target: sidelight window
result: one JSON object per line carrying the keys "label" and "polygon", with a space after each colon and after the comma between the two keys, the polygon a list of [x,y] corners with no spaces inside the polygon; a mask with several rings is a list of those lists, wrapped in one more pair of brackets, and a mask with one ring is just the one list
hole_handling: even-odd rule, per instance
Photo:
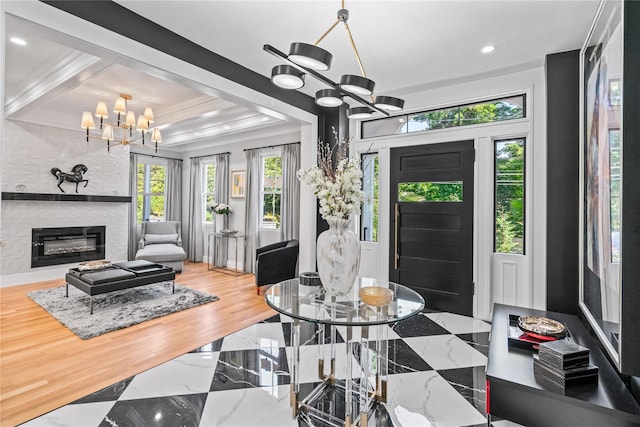
{"label": "sidelight window", "polygon": [[525,216],[525,138],[502,140],[495,141],[494,182],[495,189],[494,212],[494,251],[500,253],[524,254]]}
{"label": "sidelight window", "polygon": [[202,206],[204,211],[203,216],[205,219],[205,223],[213,223],[213,214],[211,210],[207,208],[208,204],[215,201],[215,188],[216,166],[216,162],[210,163],[205,163],[203,173],[203,187],[204,189]]}
{"label": "sidelight window", "polygon": [[261,210],[262,214],[261,219],[261,228],[276,229],[280,229],[281,202],[282,194],[282,167],[281,156],[268,155],[261,158]]}
{"label": "sidelight window", "polygon": [[360,221],[360,241],[368,241],[377,242],[378,224],[378,153],[366,153],[361,156],[361,166],[363,174],[363,190],[365,194],[365,199],[361,210]]}

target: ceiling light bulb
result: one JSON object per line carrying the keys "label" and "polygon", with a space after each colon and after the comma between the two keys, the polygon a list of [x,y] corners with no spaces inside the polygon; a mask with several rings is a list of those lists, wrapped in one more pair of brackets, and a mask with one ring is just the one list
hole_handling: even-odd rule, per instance
{"label": "ceiling light bulb", "polygon": [[124,97],[120,96],[117,100],[114,106],[114,113],[122,113],[122,114],[126,113],[126,100]]}
{"label": "ceiling light bulb", "polygon": [[136,126],[135,125],[136,123],[135,114],[132,110],[128,111],[126,115],[125,124],[130,127]]}
{"label": "ceiling light bulb", "polygon": [[100,101],[97,105],[95,113],[95,116],[104,119],[104,118],[108,118],[108,111],[107,106],[105,102]]}
{"label": "ceiling light bulb", "polygon": [[373,111],[371,108],[367,107],[352,107],[354,108],[349,108],[347,111],[347,117],[350,119],[361,119],[368,118],[372,116]]}
{"label": "ceiling light bulb", "polygon": [[271,79],[275,85],[285,89],[297,89],[304,86],[304,73],[292,66],[288,65],[279,65],[272,68]]}
{"label": "ceiling light bulb", "polygon": [[375,99],[374,105],[379,108],[388,111],[401,111],[404,105],[404,100],[397,98],[389,96],[377,96]]}
{"label": "ceiling light bulb", "polygon": [[93,129],[95,128],[95,124],[92,117],[91,113],[87,111],[84,111],[82,117],[81,124],[81,128],[86,129]]}
{"label": "ceiling light bulb", "polygon": [[316,92],[316,104],[325,107],[336,107],[341,105],[343,101],[340,92],[334,89],[323,89]]}
{"label": "ceiling light bulb", "polygon": [[154,120],[154,116],[153,111],[151,107],[146,107],[144,112],[144,116],[148,122],[153,123],[155,119]]}
{"label": "ceiling light bulb", "polygon": [[18,37],[11,37],[10,40],[13,43],[21,46],[25,46],[27,44],[25,40]]}
{"label": "ceiling light bulb", "polygon": [[290,49],[288,59],[297,64],[306,67],[317,70],[328,70],[330,67],[332,59],[332,54],[329,52],[317,46],[298,42],[290,44]]}
{"label": "ceiling light bulb", "polygon": [[374,81],[365,77],[360,76],[356,75],[344,75],[341,77],[340,86],[341,88],[349,92],[359,95],[372,95],[375,84]]}
{"label": "ceiling light bulb", "polygon": [[152,142],[157,143],[162,142],[162,139],[160,131],[158,128],[154,128],[152,132],[151,139]]}
{"label": "ceiling light bulb", "polygon": [[113,127],[110,125],[106,125],[103,132],[102,139],[109,140],[107,141],[114,140],[114,136]]}
{"label": "ceiling light bulb", "polygon": [[144,115],[140,115],[137,122],[136,129],[140,131],[149,132],[149,122],[145,116]]}
{"label": "ceiling light bulb", "polygon": [[486,54],[487,53],[493,52],[495,50],[495,46],[493,45],[488,45],[484,47],[483,47],[481,51],[481,52]]}

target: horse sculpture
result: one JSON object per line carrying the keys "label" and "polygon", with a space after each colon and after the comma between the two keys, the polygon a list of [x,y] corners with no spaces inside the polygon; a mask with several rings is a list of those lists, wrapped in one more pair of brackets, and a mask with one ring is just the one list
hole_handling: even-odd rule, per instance
{"label": "horse sculpture", "polygon": [[63,172],[58,168],[51,168],[51,174],[55,176],[58,181],[57,185],[61,192],[66,192],[62,189],[61,185],[65,180],[76,184],[76,193],[78,193],[78,185],[83,182],[85,183],[84,187],[87,186],[89,181],[87,179],[83,179],[83,174],[87,172],[88,168],[82,164],[76,164],[72,169],[71,173],[67,173]]}

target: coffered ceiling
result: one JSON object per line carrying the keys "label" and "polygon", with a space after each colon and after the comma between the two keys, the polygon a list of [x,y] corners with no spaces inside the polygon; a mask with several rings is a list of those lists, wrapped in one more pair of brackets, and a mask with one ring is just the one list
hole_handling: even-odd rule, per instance
{"label": "coffered ceiling", "polygon": [[[427,1],[377,1],[351,0],[344,4],[350,12],[349,24],[368,76],[376,82],[376,93],[401,96],[419,90],[543,65],[546,54],[581,48],[597,8],[597,0]],[[185,150],[203,143],[221,143],[230,137],[253,131],[297,128],[295,120],[269,112],[236,98],[226,98],[212,88],[204,88],[123,55],[84,46],[77,40],[70,44],[63,36],[54,36],[21,19],[9,17],[6,22],[7,45],[5,51],[5,115],[10,118],[78,130],[82,111],[93,111],[98,100],[104,100],[110,108],[120,92],[131,94],[130,108],[140,114],[146,105],[153,107],[157,125],[166,125],[162,135],[167,149]],[[282,62],[262,50],[265,43],[286,52],[291,41],[313,43],[335,20],[341,2],[337,0],[315,1],[157,1],[117,0],[119,4],[210,50],[268,77],[272,67]],[[333,66],[325,75],[335,81],[343,74],[358,74],[359,70],[344,28],[337,26],[320,45],[334,54]],[[307,83],[301,91],[310,95],[323,86],[307,77]],[[24,38],[28,45],[22,47],[8,41],[13,36]],[[481,54],[481,48],[489,44],[497,46],[493,53]]]}

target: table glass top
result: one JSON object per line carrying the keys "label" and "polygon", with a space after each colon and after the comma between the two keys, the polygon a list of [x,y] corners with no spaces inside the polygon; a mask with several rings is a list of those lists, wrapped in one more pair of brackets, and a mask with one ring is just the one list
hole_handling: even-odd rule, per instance
{"label": "table glass top", "polygon": [[[392,323],[408,318],[421,312],[424,307],[424,300],[418,293],[407,287],[396,283],[368,278],[358,277],[349,295],[341,297],[333,297],[325,292],[322,286],[315,286],[301,285],[298,279],[284,281],[271,287],[265,294],[266,302],[275,310],[290,317],[308,321],[326,324],[360,326]],[[393,300],[388,305],[381,307],[370,306],[361,301],[359,297],[359,290],[364,287],[381,287],[390,289],[393,293]]]}

